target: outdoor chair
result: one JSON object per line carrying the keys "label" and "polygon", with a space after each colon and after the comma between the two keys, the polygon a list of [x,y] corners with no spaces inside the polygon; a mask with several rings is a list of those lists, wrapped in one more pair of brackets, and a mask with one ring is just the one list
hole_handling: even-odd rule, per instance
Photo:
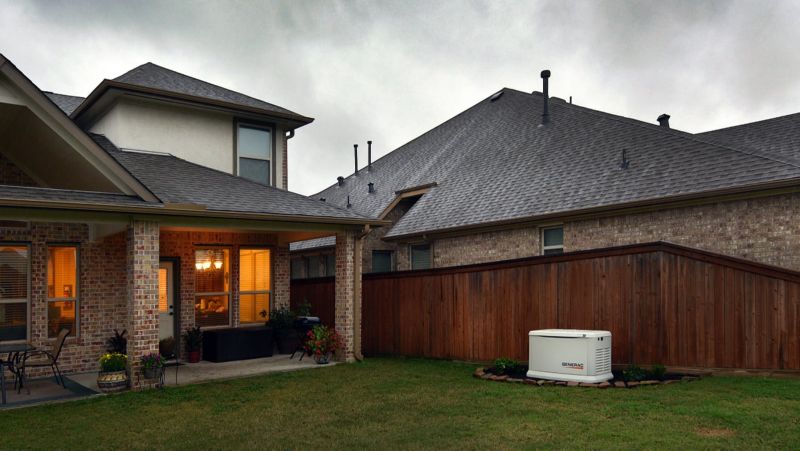
{"label": "outdoor chair", "polygon": [[[65,380],[58,366],[58,360],[65,340],[70,331],[69,329],[61,329],[50,351],[42,350],[37,350],[26,352],[21,359],[18,369],[19,380],[18,393],[25,384],[27,368],[37,368],[50,367],[52,371],[57,383],[66,389]],[[28,394],[30,390],[28,386]]]}

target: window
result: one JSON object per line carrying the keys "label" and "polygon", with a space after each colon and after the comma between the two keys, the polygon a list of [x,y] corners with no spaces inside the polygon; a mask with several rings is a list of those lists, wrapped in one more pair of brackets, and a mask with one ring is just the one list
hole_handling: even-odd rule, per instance
{"label": "window", "polygon": [[372,272],[374,273],[389,272],[393,271],[394,266],[393,263],[393,252],[386,250],[373,250],[372,253]]}
{"label": "window", "polygon": [[291,279],[300,279],[305,278],[306,269],[305,268],[305,259],[301,257],[299,258],[295,258],[291,260]]}
{"label": "window", "polygon": [[271,181],[271,176],[272,134],[270,129],[246,125],[239,125],[237,135],[237,167],[238,175],[244,178],[266,185],[270,185]]}
{"label": "window", "polygon": [[564,252],[563,226],[559,226],[557,227],[551,227],[542,229],[542,255],[549,255],[560,254]]}
{"label": "window", "polygon": [[427,269],[431,268],[431,253],[430,244],[422,244],[418,245],[411,245],[411,266],[412,270],[419,269]]}
{"label": "window", "polygon": [[57,336],[62,329],[70,329],[69,336],[77,336],[78,288],[78,281],[77,277],[78,271],[78,249],[74,246],[48,246],[47,278],[48,284],[47,307],[47,321],[48,337],[52,338]]}
{"label": "window", "polygon": [[195,283],[195,325],[201,327],[226,326],[230,324],[230,316],[229,312],[230,296],[229,249],[204,249],[195,251],[195,268],[196,272]]}
{"label": "window", "polygon": [[335,253],[332,253],[325,255],[326,269],[326,276],[335,276],[336,268],[336,262]]}
{"label": "window", "polygon": [[241,249],[239,253],[240,257],[239,280],[239,316],[241,324],[260,323],[265,320],[266,316],[261,317],[261,312],[269,313],[270,307],[271,261],[270,249]]}
{"label": "window", "polygon": [[307,274],[309,278],[321,277],[320,265],[321,267],[321,257],[318,255],[314,255],[307,258],[307,270],[308,268]]}
{"label": "window", "polygon": [[13,246],[1,245],[0,250],[0,341],[8,341],[27,340],[28,335],[29,276],[30,260],[28,246]]}

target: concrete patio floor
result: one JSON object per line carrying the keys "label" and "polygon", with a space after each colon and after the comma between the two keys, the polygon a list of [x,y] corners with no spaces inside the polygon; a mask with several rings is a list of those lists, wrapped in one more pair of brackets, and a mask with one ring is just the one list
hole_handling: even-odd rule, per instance
{"label": "concrete patio floor", "polygon": [[[246,377],[277,372],[283,372],[327,367],[335,364],[335,362],[325,365],[316,364],[312,357],[305,356],[301,362],[296,354],[295,359],[291,359],[289,354],[264,358],[217,363],[206,361],[195,363],[182,363],[177,370],[177,385],[193,384],[217,380]],[[68,375],[70,379],[93,391],[99,391],[96,384],[97,372]],[[165,382],[167,386],[176,386],[176,367],[169,365],[166,369]]]}

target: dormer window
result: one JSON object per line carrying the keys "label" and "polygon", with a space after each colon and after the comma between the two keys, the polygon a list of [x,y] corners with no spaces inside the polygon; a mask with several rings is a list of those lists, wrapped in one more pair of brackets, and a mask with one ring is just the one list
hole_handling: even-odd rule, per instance
{"label": "dormer window", "polygon": [[271,185],[272,157],[272,132],[271,128],[247,124],[238,124],[236,145],[237,151],[237,174],[241,177],[266,185]]}

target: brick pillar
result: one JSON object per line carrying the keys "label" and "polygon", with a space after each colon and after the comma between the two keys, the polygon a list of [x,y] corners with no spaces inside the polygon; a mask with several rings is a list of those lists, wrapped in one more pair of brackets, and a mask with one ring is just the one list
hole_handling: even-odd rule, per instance
{"label": "brick pillar", "polygon": [[359,234],[356,230],[336,234],[336,245],[335,249],[336,259],[335,286],[335,326],[343,341],[343,347],[337,355],[339,360],[351,362],[355,359],[356,349],[355,331],[356,327],[360,328],[360,324],[356,323],[355,311],[356,303],[360,304],[360,295],[357,291],[358,285],[356,277],[360,280],[361,276],[360,266],[355,263],[360,260],[361,256],[356,254],[360,247],[355,245]]}
{"label": "brick pillar", "polygon": [[127,301],[128,323],[128,354],[131,382],[133,389],[140,388],[142,380],[140,359],[147,353],[158,352],[159,330],[158,300],[159,238],[159,225],[155,222],[133,220],[128,228],[127,245],[127,262],[128,280]]}
{"label": "brick pillar", "polygon": [[290,307],[290,262],[289,245],[288,244],[281,244],[275,249],[275,253],[273,257],[274,261],[273,286],[273,298],[271,308]]}

